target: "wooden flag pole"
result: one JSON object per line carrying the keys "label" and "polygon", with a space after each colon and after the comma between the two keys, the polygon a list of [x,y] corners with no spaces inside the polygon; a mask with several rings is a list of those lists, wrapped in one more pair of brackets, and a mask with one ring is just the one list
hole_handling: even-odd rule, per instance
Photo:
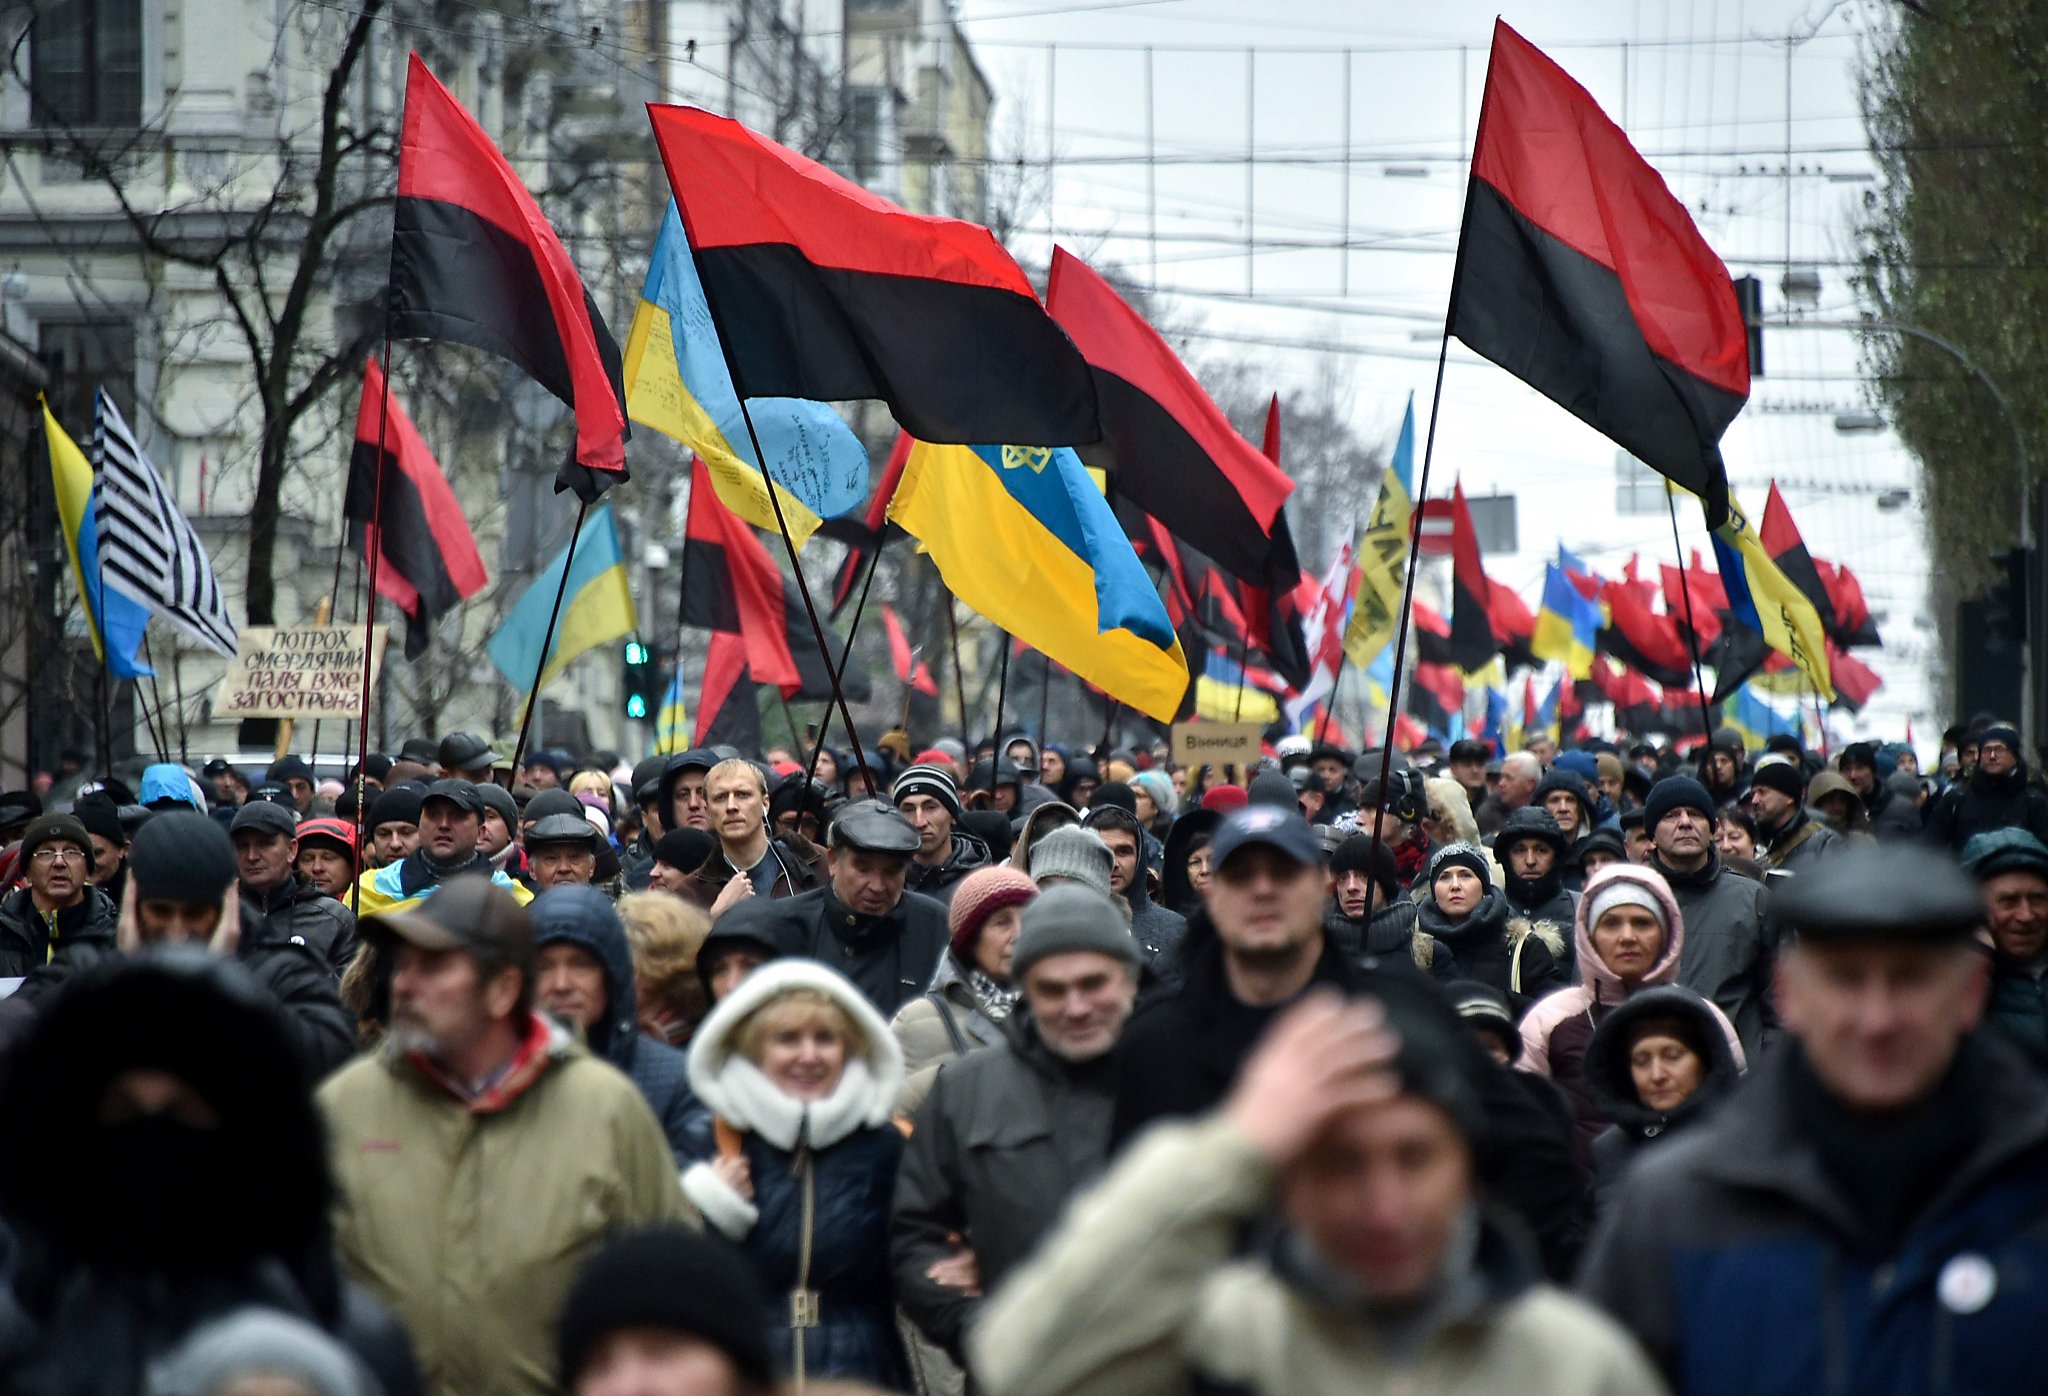
{"label": "wooden flag pole", "polygon": [[997,631],[1001,647],[997,696],[991,740],[995,743],[991,756],[989,792],[992,806],[997,785],[998,764],[1004,756],[1002,726],[1003,714],[1006,701],[1007,680],[1011,650],[1013,646],[1012,637],[998,626]]}
{"label": "wooden flag pole", "polygon": [[579,508],[565,555],[562,573],[545,632],[533,679],[524,709],[510,769],[516,774],[521,767],[534,713],[540,702],[541,679],[550,657],[556,627],[563,604],[577,546],[591,504],[579,497]]}

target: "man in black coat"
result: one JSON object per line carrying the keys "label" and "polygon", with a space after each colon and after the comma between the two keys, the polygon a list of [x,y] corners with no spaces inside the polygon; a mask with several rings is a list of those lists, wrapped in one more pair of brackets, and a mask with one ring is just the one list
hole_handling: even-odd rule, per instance
{"label": "man in black coat", "polygon": [[1976,768],[1942,794],[1927,818],[1928,834],[1957,853],[1973,836],[2000,828],[2019,827],[2048,843],[2048,794],[2030,780],[2018,731],[2002,723],[1986,728],[1979,736]]}
{"label": "man in black coat", "polygon": [[919,833],[895,807],[876,798],[850,803],[838,812],[828,831],[827,885],[777,902],[753,897],[732,908],[721,921],[721,927],[759,939],[783,955],[807,957],[828,964],[849,978],[885,1019],[925,991],[950,940],[946,907],[937,900],[905,890],[910,862],[919,845]]}
{"label": "man in black coat", "polygon": [[1890,788],[1886,774],[1878,768],[1878,743],[1858,742],[1844,748],[1838,760],[1838,768],[1861,798],[1874,835],[1881,840],[1897,838],[1919,838],[1923,831],[1919,807]]}
{"label": "man in black coat", "polygon": [[[1212,844],[1212,874],[1203,909],[1190,920],[1180,984],[1136,1012],[1117,1048],[1117,1102],[1111,1138],[1113,1150],[1159,1118],[1198,1115],[1221,1103],[1248,1054],[1272,1020],[1316,983],[1359,994],[1413,991],[1415,977],[1354,967],[1324,934],[1321,918],[1331,879],[1320,863],[1317,838],[1298,814],[1268,806],[1246,806],[1227,817]],[[1568,1276],[1587,1227],[1588,1193],[1567,1132],[1516,1085],[1504,1067],[1483,1071],[1484,1105],[1499,1148],[1496,1175],[1487,1179],[1502,1200],[1517,1211],[1537,1236],[1549,1274]]]}
{"label": "man in black coat", "polygon": [[298,819],[284,806],[261,801],[241,806],[230,823],[242,895],[263,911],[279,936],[302,944],[324,962],[338,981],[353,959],[356,946],[355,915],[342,902],[321,893],[295,873]]}
{"label": "man in black coat", "polygon": [[112,947],[117,906],[89,880],[96,857],[85,825],[69,814],[39,815],[28,824],[20,844],[19,861],[27,884],[0,898],[0,977],[19,978],[84,946]]}

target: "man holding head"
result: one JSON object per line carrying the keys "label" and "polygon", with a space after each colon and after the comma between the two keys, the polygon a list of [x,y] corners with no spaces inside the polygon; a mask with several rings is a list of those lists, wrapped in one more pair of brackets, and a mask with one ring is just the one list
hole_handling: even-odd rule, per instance
{"label": "man holding head", "polygon": [[380,1052],[359,1058],[319,1089],[338,1194],[334,1236],[346,1270],[393,1307],[411,1336],[429,1396],[490,1392],[513,1396],[555,1396],[556,1357],[549,1332],[579,1265],[614,1232],[687,1216],[673,1155],[639,1088],[534,1009],[538,983],[537,933],[523,904],[482,875],[453,876],[431,897],[365,918],[363,934],[392,957],[390,1034]]}
{"label": "man holding head", "polygon": [[1984,917],[1980,892],[1950,860],[1928,849],[1862,846],[1829,859],[1773,895],[1793,938],[1776,965],[1777,994],[1790,1042],[1752,1067],[1752,1079],[1713,1115],[1630,1171],[1588,1254],[1582,1288],[1631,1330],[1676,1390],[1691,1394],[2038,1390],[2048,1353],[2035,1276],[2048,1236],[2048,1084],[1998,1035],[1981,1031],[1988,969],[1971,936]]}
{"label": "man holding head", "polygon": [[951,938],[944,904],[906,889],[909,864],[920,843],[917,831],[895,807],[876,798],[843,805],[828,829],[827,884],[780,901],[754,896],[730,908],[719,922],[719,931],[752,937],[773,947],[777,954],[817,959],[845,975],[886,1019],[926,989]]}
{"label": "man holding head", "polygon": [[409,909],[431,897],[445,881],[470,873],[486,876],[522,905],[532,900],[533,893],[498,869],[478,850],[484,806],[471,782],[446,777],[431,784],[419,804],[420,846],[399,860],[362,875],[356,886],[358,917]]}
{"label": "man holding head", "polygon": [[959,1361],[966,1334],[984,1301],[1050,1234],[1071,1197],[1094,1180],[1107,1162],[1114,1097],[1108,1059],[1135,1004],[1141,952],[1117,907],[1097,891],[1077,884],[1051,887],[1026,906],[1012,957],[1012,982],[1021,989],[1024,1010],[1002,1044],[947,1061],[919,1111],[897,1176],[890,1248],[899,1302],[925,1335]]}
{"label": "man holding head", "polygon": [[1648,864],[1664,877],[1679,905],[1686,933],[1677,982],[1715,1003],[1736,1028],[1744,1053],[1753,1059],[1776,1032],[1777,1013],[1770,998],[1777,933],[1766,917],[1764,885],[1726,869],[1715,848],[1716,809],[1706,788],[1690,777],[1673,775],[1653,785],[1645,806],[1644,823],[1653,844]]}

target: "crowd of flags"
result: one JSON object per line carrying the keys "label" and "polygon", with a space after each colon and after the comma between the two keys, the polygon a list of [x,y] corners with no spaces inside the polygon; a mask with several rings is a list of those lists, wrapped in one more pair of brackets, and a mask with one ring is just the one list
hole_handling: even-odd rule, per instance
{"label": "crowd of flags", "polygon": [[[629,422],[668,436],[692,454],[680,622],[712,634],[692,721],[680,668],[653,716],[658,751],[747,731],[756,685],[790,698],[829,695],[845,642],[811,627],[802,600],[755,530],[780,534],[791,557],[819,532],[848,546],[830,598],[835,615],[871,581],[876,553],[894,537],[915,537],[956,599],[1094,690],[1162,722],[1192,714],[1328,730],[1347,669],[1382,703],[1405,690],[1394,728],[1407,741],[1472,731],[1507,746],[1542,727],[1565,733],[1597,702],[1630,730],[1704,731],[1709,701],[1749,732],[1771,726],[1758,691],[1862,705],[1878,681],[1848,650],[1878,642],[1854,574],[1809,555],[1774,485],[1759,529],[1729,490],[1718,441],[1749,395],[1748,340],[1728,272],[1660,178],[1577,82],[1503,23],[1496,24],[1446,330],[1608,435],[1701,503],[1716,562],[1604,577],[1560,545],[1534,607],[1488,575],[1461,485],[1430,499],[1411,400],[1372,508],[1320,577],[1304,574],[1288,525],[1277,397],[1259,447],[1238,432],[1169,345],[1105,276],[1055,247],[1044,299],[987,228],[909,213],[736,122],[691,107],[650,105],[654,140],[672,187],[622,354],[547,217],[483,129],[414,54],[407,65],[387,322],[392,338],[461,342],[511,362],[571,409],[575,434],[556,486],[580,499],[579,528],[512,605],[486,650],[509,684],[530,699],[580,654],[639,629],[609,489],[625,481]],[[158,474],[102,391],[88,461],[45,408],[58,508],[96,651],[116,678],[149,673],[138,653],[150,614],[228,656],[236,634],[211,564]],[[376,591],[407,617],[407,657],[425,652],[436,623],[489,583],[474,537],[446,478],[374,358],[365,365],[343,514]],[[879,400],[903,428],[872,491],[867,451],[830,402]],[[1442,523],[1452,564],[1448,616],[1410,597],[1424,524]],[[930,698],[938,685],[892,608],[883,620],[899,683]],[[838,679],[858,699],[869,681],[857,664]],[[1404,676],[1393,661],[1405,625],[1414,661]]]}

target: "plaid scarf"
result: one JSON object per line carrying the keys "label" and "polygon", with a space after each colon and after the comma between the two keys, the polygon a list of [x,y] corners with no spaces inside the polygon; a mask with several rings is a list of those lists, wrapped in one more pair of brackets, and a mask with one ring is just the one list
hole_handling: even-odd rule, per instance
{"label": "plaid scarf", "polygon": [[1000,985],[978,968],[971,968],[965,978],[969,990],[981,1011],[993,1022],[1002,1022],[1013,1012],[1022,995],[1020,989]]}

